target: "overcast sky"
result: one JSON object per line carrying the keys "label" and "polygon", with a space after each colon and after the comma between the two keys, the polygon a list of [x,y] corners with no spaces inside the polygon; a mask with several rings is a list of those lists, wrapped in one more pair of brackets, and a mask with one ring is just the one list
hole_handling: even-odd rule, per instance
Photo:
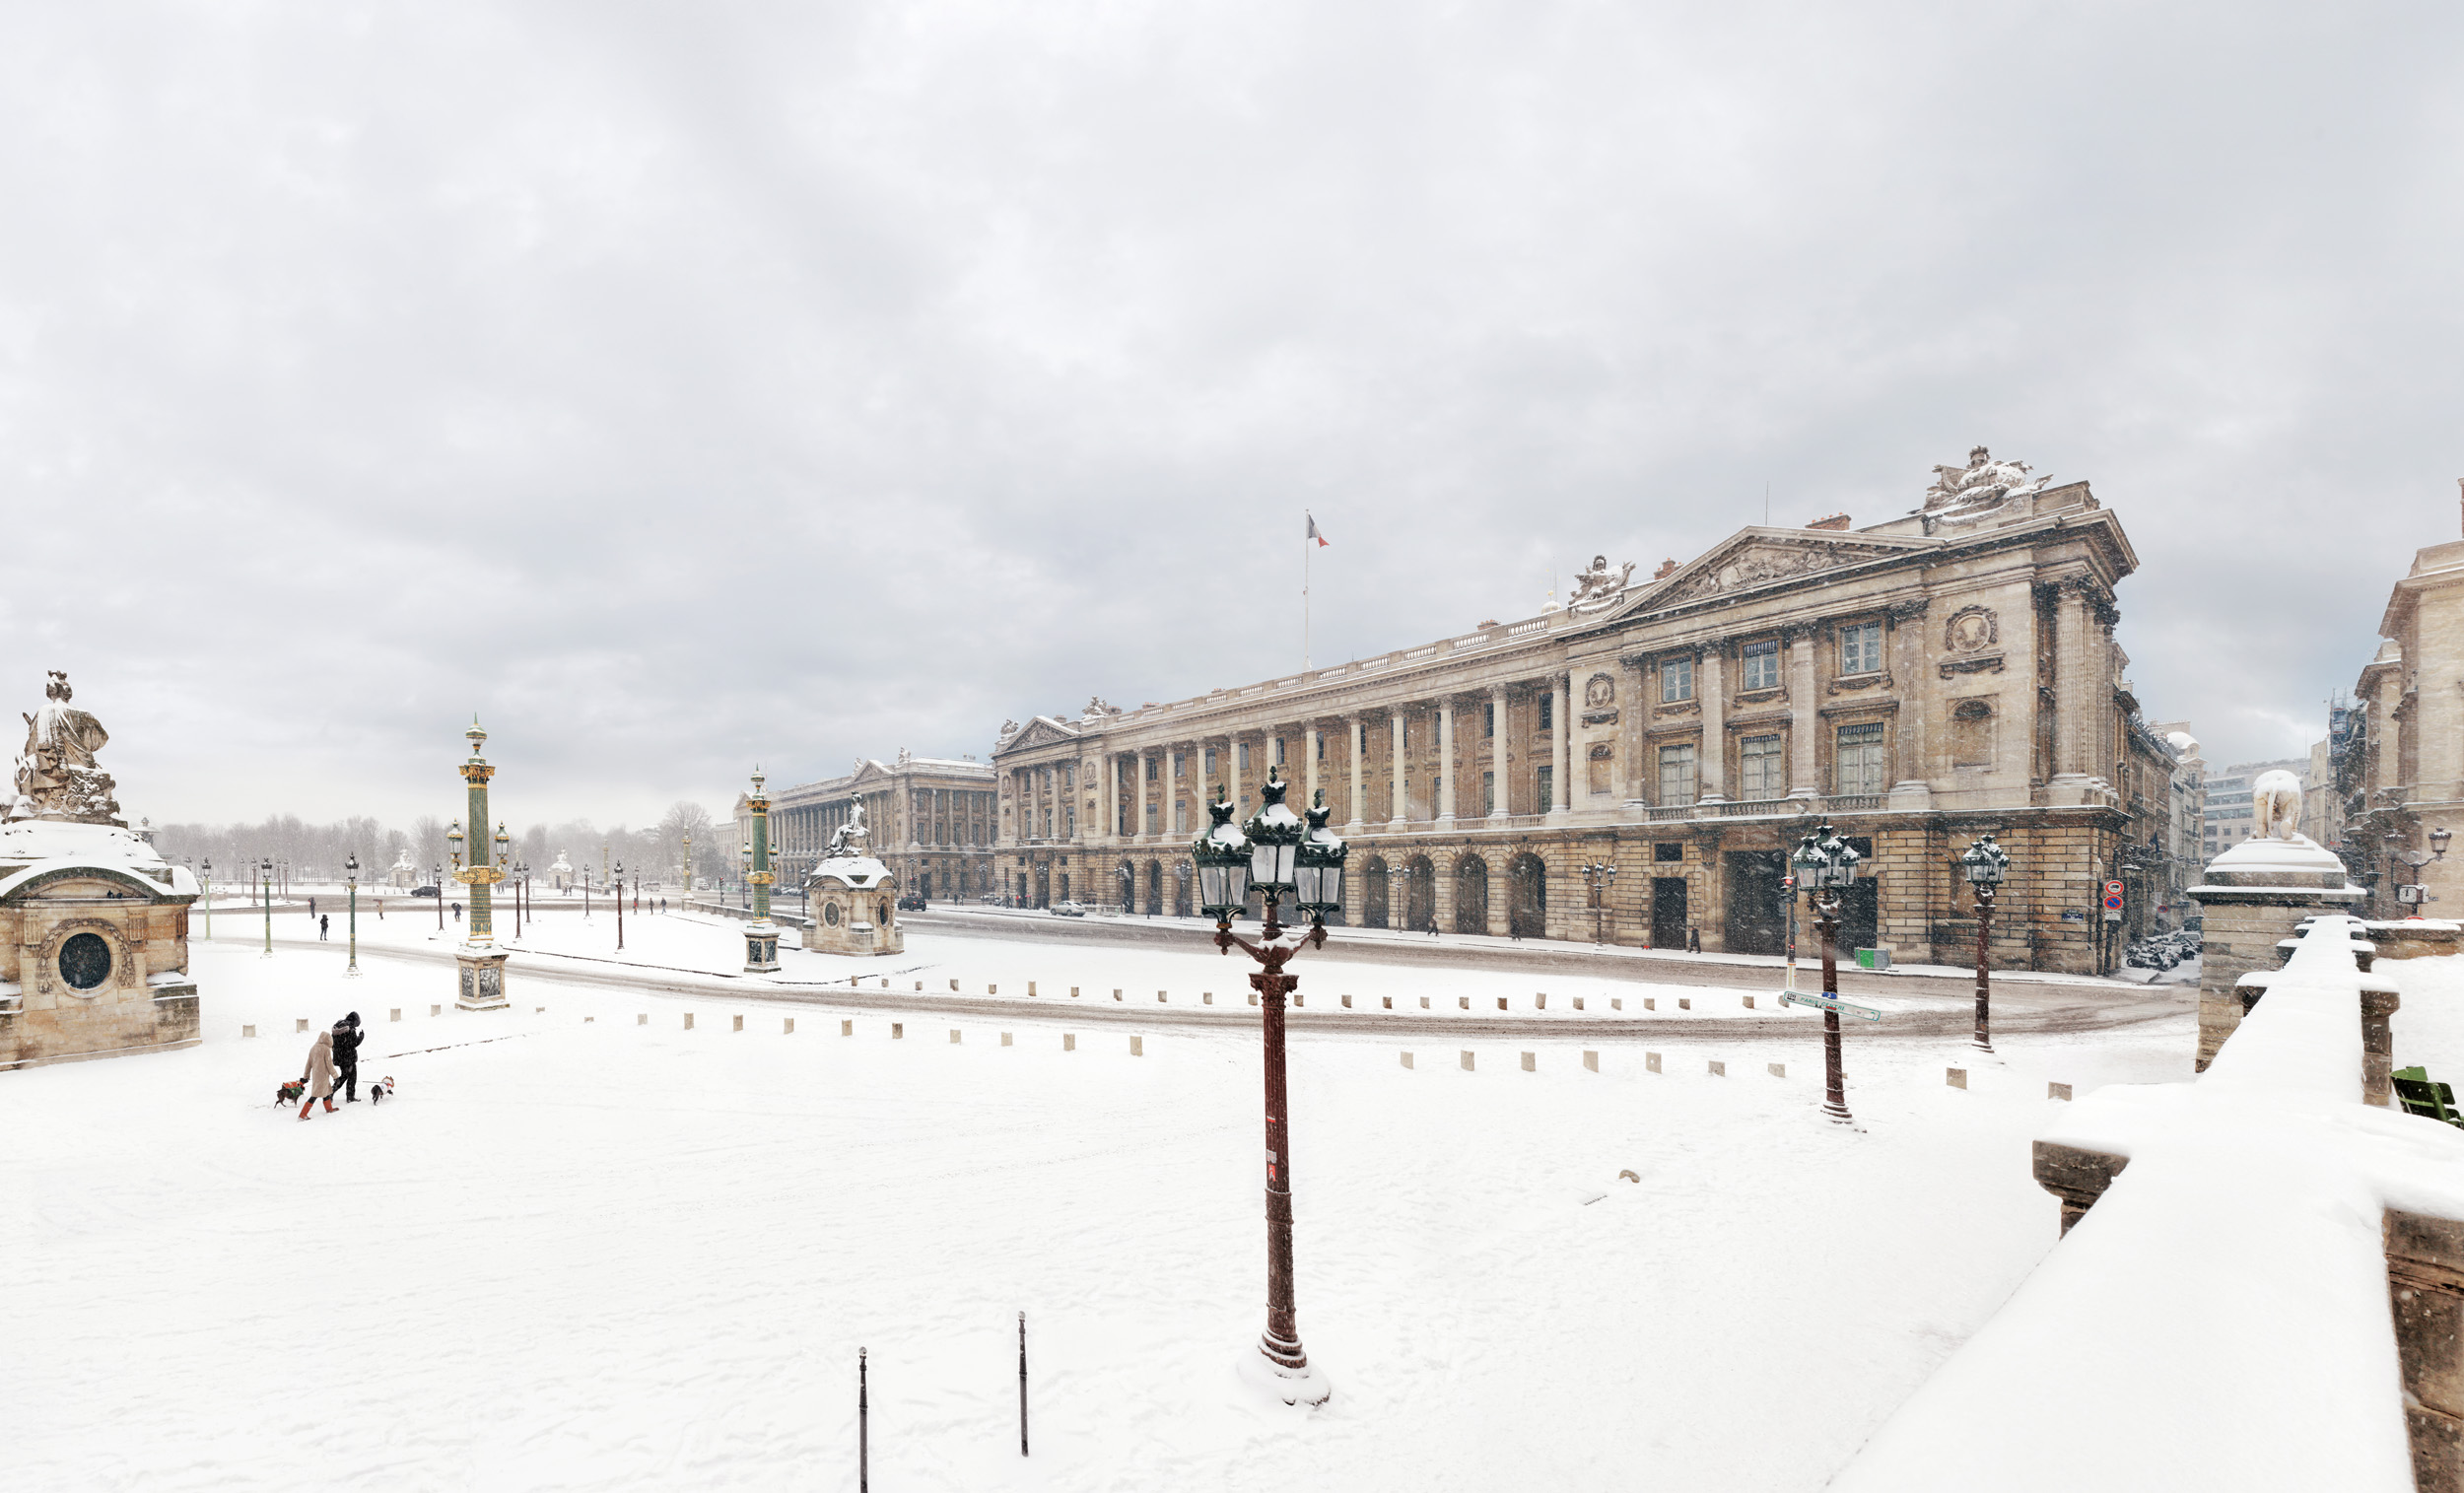
{"label": "overcast sky", "polygon": [[1003,717],[1186,696],[1298,666],[1301,510],[1320,519],[1313,652],[1324,663],[1529,614],[1595,551],[1650,569],[1761,520],[1894,516],[1974,443],[2094,486],[2144,564],[2120,588],[2121,638],[2151,717],[2190,719],[2215,763],[2300,751],[2370,652],[2389,587],[2419,546],[2457,538],[2464,458],[2464,8],[2454,5],[1216,4],[27,5],[0,12],[0,707],[31,712],[55,666],[115,737],[104,755],[132,820],[458,813],[459,730],[480,714],[507,817],[646,821],[682,796],[722,811],[756,760],[790,782],[907,748],[985,757]]}

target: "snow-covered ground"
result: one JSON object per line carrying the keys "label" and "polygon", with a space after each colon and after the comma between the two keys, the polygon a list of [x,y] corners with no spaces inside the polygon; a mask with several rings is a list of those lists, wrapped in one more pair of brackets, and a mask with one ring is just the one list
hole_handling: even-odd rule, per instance
{"label": "snow-covered ground", "polygon": [[[1586,1071],[1579,1047],[1531,1040],[1428,1046],[1299,1036],[1291,1054],[1300,1325],[1336,1397],[1315,1414],[1260,1404],[1234,1375],[1264,1322],[1258,1072],[1254,1036],[1069,1024],[1064,1009],[968,1021],[518,981],[514,1013],[454,1013],[446,969],[385,956],[422,933],[390,914],[344,981],[340,943],[259,957],[228,927],[195,954],[208,1041],[182,1053],[28,1070],[0,1079],[0,1241],[19,1282],[0,1355],[0,1432],[15,1488],[803,1488],[852,1480],[856,1348],[871,1349],[873,1472],[881,1488],[1814,1488],[2053,1244],[2055,1205],[2028,1181],[2027,1138],[2049,1110],[2043,1084],[2180,1076],[2193,1039],[2186,1019],[2075,1038],[2010,1038],[2002,1060],[1977,1063],[1954,1042],[1849,1040],[1853,1132],[1821,1120],[1815,1032],[1667,1045],[1661,1074],[1621,1044]],[[271,1102],[320,1025],[350,1007],[374,1025],[363,1072],[396,1076],[399,1098],[300,1121]],[[1032,1327],[1035,1457],[1015,1456],[1015,1321]],[[733,926],[628,917],[628,945],[735,936]],[[1116,955],[1031,944],[1040,965],[1003,976],[1095,984],[1072,964]],[[1427,972],[1346,966],[1344,982],[1425,980]],[[1967,1091],[1945,1087],[1946,1063],[1973,1069]]]}

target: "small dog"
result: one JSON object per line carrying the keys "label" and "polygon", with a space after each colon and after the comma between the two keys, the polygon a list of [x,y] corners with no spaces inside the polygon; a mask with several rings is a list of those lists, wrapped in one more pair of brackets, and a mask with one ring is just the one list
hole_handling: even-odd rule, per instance
{"label": "small dog", "polygon": [[368,1098],[372,1104],[377,1103],[392,1095],[394,1088],[394,1080],[390,1075],[377,1080],[370,1086]]}
{"label": "small dog", "polygon": [[291,1080],[279,1085],[277,1092],[277,1107],[285,1107],[300,1102],[306,1091],[306,1083],[301,1080]]}

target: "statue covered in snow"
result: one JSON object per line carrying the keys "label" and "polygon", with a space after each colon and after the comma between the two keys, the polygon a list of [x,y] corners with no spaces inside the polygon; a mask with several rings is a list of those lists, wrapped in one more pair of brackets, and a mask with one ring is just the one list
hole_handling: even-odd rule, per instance
{"label": "statue covered in snow", "polygon": [[1934,466],[1935,482],[1925,495],[1923,512],[1952,518],[1974,516],[1998,509],[2014,499],[2028,497],[2044,490],[2050,477],[2029,478],[2030,467],[2024,462],[1996,460],[1985,446],[1972,447],[1966,467]]}
{"label": "statue covered in snow", "polygon": [[1578,614],[1601,610],[1610,604],[1625,588],[1635,564],[1628,562],[1619,567],[1610,567],[1603,555],[1596,555],[1590,567],[1576,574],[1577,587],[1567,605],[1567,611]]}
{"label": "statue covered in snow", "polygon": [[2270,770],[2257,776],[2252,784],[2253,815],[2255,822],[2254,839],[2291,841],[2297,839],[2302,793],[2299,779],[2286,770]]}
{"label": "statue covered in snow", "polygon": [[109,737],[93,714],[71,707],[72,692],[64,672],[49,670],[45,704],[37,713],[22,715],[30,728],[26,746],[16,762],[16,794],[7,817],[12,820],[32,818],[125,827],[114,796],[115,780],[99,767],[96,755]]}

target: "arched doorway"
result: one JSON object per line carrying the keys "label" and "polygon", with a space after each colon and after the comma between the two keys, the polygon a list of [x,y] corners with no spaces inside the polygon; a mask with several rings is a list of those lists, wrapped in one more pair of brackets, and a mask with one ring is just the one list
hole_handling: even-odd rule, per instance
{"label": "arched doorway", "polygon": [[1174,916],[1187,917],[1195,915],[1192,897],[1192,863],[1185,859],[1177,862],[1174,867]]}
{"label": "arched doorway", "polygon": [[1535,854],[1524,852],[1514,857],[1509,866],[1510,888],[1509,921],[1511,935],[1518,938],[1538,938],[1545,936],[1545,864]]}
{"label": "arched doorway", "polygon": [[1163,904],[1163,871],[1159,861],[1150,860],[1146,866],[1147,890],[1144,910],[1149,916],[1161,915]]}
{"label": "arched doorway", "polygon": [[1034,867],[1033,880],[1034,889],[1032,907],[1039,909],[1047,908],[1050,904],[1051,873],[1049,864],[1039,864]]}
{"label": "arched doorway", "polygon": [[1403,869],[1405,882],[1403,926],[1406,931],[1435,931],[1434,896],[1435,890],[1434,867],[1428,856],[1416,853],[1407,859]]}
{"label": "arched doorway", "polygon": [[1137,871],[1134,863],[1124,859],[1117,868],[1115,889],[1119,895],[1121,912],[1125,915],[1134,914],[1137,910]]}
{"label": "arched doorway", "polygon": [[1485,934],[1487,930],[1488,899],[1488,875],[1485,861],[1476,854],[1467,854],[1456,863],[1457,886],[1455,897],[1455,932],[1470,934]]}
{"label": "arched doorway", "polygon": [[1371,856],[1362,872],[1362,891],[1361,898],[1363,925],[1372,928],[1386,928],[1390,927],[1389,873],[1386,861],[1380,856]]}

